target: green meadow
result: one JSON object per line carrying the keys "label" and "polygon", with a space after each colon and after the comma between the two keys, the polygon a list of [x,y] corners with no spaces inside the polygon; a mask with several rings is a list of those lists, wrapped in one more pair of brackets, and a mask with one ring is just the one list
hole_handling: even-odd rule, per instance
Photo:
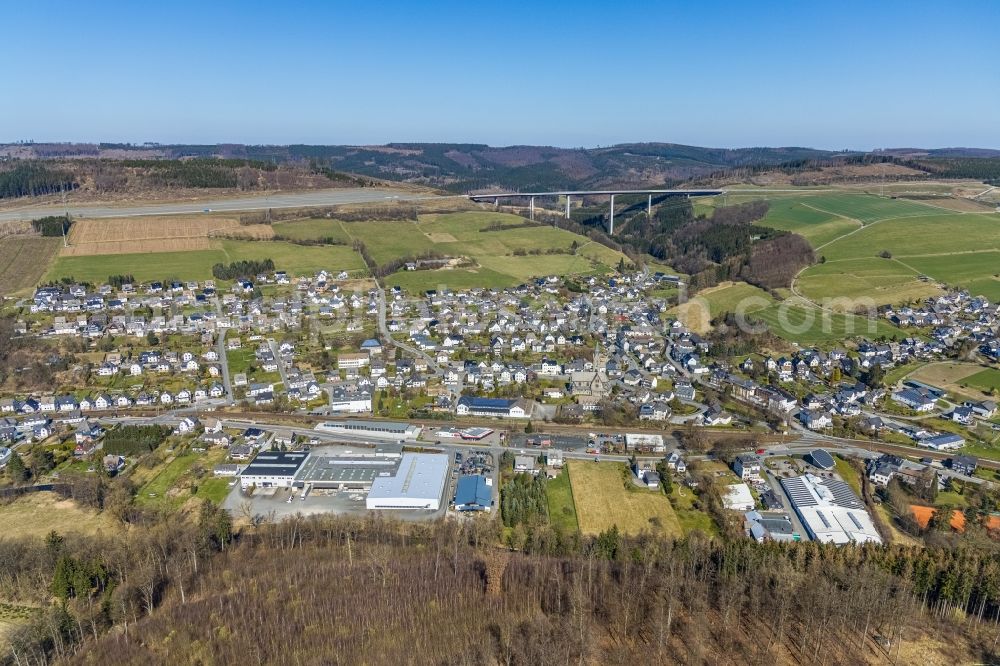
{"label": "green meadow", "polygon": [[212,266],[217,263],[230,263],[235,261],[273,259],[276,269],[286,271],[291,275],[310,275],[322,269],[333,271],[363,271],[365,267],[360,255],[349,246],[304,246],[282,241],[220,240],[214,249],[170,252],[58,257],[46,275],[44,280],[56,280],[67,277],[96,284],[104,283],[111,274],[131,274],[140,282],[160,279],[201,280],[212,278]]}
{"label": "green meadow", "polygon": [[[363,242],[375,261],[381,265],[399,258],[431,252],[454,258],[466,258],[472,266],[434,270],[400,271],[386,278],[386,284],[414,291],[439,288],[505,287],[522,283],[534,277],[553,275],[589,275],[609,272],[622,258],[621,254],[575,233],[549,226],[524,226],[525,218],[503,213],[472,211],[457,213],[421,215],[417,221],[342,223],[342,227],[351,239]],[[578,246],[571,254],[573,243]],[[508,227],[494,230],[493,226]]]}

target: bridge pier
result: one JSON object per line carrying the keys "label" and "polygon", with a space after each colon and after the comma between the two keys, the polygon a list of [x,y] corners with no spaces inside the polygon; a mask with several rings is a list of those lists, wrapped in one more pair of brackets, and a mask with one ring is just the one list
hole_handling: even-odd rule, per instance
{"label": "bridge pier", "polygon": [[652,194],[648,194],[647,213],[647,219],[651,219]]}
{"label": "bridge pier", "polygon": [[611,193],[610,197],[609,220],[609,236],[613,236],[614,230],[614,205],[615,195]]}
{"label": "bridge pier", "polygon": [[494,203],[495,209],[499,210],[500,206],[498,197],[497,197],[494,199]]}
{"label": "bridge pier", "polygon": [[570,215],[571,197],[570,195],[566,195],[565,214],[566,219],[570,219]]}
{"label": "bridge pier", "polygon": [[534,221],[535,200],[534,196],[530,197],[529,209],[530,221]]}

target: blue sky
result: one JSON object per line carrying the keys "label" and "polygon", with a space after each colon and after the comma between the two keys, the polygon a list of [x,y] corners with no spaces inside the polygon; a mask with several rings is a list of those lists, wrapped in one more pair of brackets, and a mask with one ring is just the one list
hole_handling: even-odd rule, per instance
{"label": "blue sky", "polygon": [[0,87],[0,141],[29,140],[285,143],[372,143],[426,141],[593,146],[632,141],[661,141],[725,147],[781,145],[845,148],[974,146],[1000,148],[1000,2],[622,2],[279,2],[100,2],[5,2],[0,52],[6,64]]}

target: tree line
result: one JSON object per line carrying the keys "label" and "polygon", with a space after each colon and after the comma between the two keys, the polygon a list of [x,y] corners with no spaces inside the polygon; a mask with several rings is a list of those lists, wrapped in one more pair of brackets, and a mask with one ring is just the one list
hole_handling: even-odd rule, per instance
{"label": "tree line", "polygon": [[48,237],[57,237],[62,236],[68,232],[73,222],[71,218],[66,214],[61,216],[48,216],[32,220],[31,222],[32,228],[43,236]]}
{"label": "tree line", "polygon": [[501,493],[501,514],[504,525],[510,527],[520,524],[533,524],[547,519],[548,511],[546,488],[546,478],[544,474],[533,475],[525,473],[518,473],[508,482],[503,485]]}
{"label": "tree line", "polygon": [[216,279],[225,280],[250,279],[255,278],[258,274],[271,272],[275,270],[273,259],[267,258],[262,260],[241,260],[228,264],[218,263],[212,266],[212,274]]}
{"label": "tree line", "polygon": [[12,169],[0,171],[0,198],[12,198],[28,196],[37,196],[74,190],[79,186],[71,172],[51,168],[36,162],[18,162]]}
{"label": "tree line", "polygon": [[116,289],[121,289],[122,286],[126,284],[135,284],[136,280],[132,274],[116,274],[108,276],[108,284]]}
{"label": "tree line", "polygon": [[142,455],[155,449],[164,441],[171,431],[170,426],[150,425],[119,425],[107,433],[103,440],[103,449],[105,453],[112,454],[130,456]]}

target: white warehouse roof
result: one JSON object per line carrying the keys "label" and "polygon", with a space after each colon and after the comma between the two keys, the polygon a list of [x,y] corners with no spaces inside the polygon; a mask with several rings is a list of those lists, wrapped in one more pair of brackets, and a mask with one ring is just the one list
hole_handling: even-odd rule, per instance
{"label": "white warehouse roof", "polygon": [[749,487],[744,483],[736,483],[726,487],[722,497],[723,502],[726,508],[731,510],[746,511],[752,510],[755,507],[756,503]]}
{"label": "white warehouse roof", "polygon": [[380,475],[374,479],[366,501],[366,508],[371,509],[423,509],[436,510],[440,508],[440,503],[449,470],[450,457],[442,454],[408,453],[403,454],[398,469],[394,475]]}
{"label": "white warehouse roof", "polygon": [[881,538],[864,506],[849,486],[841,480],[823,479],[810,474],[780,480],[803,524],[812,539],[822,542],[838,544],[874,542],[881,543]]}

